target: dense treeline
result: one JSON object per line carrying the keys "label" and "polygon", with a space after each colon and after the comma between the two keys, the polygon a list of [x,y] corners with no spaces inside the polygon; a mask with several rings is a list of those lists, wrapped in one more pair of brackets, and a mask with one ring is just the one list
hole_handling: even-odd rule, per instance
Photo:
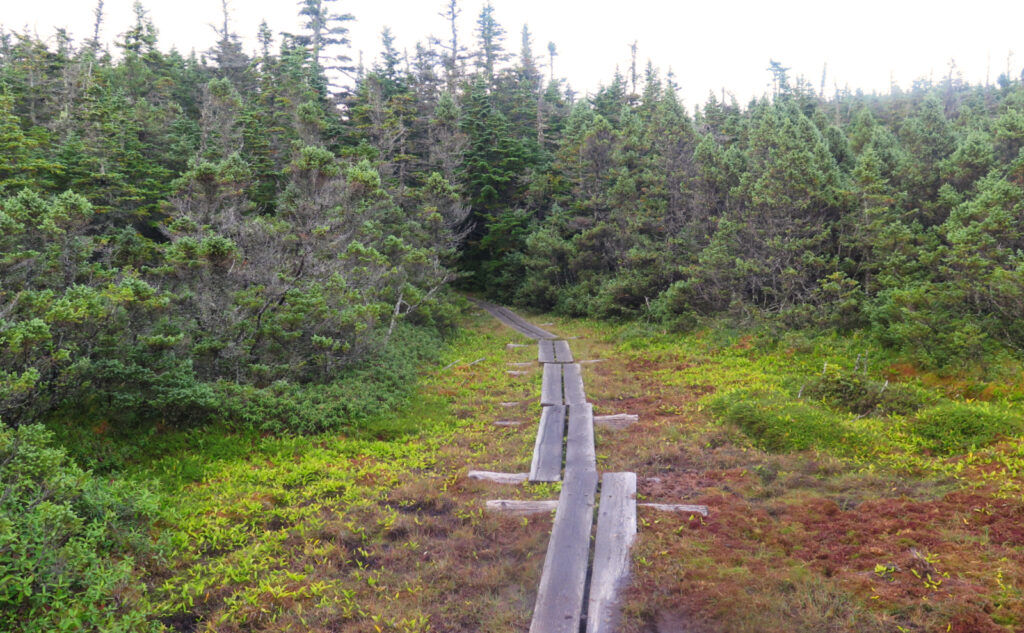
{"label": "dense treeline", "polygon": [[[303,2],[307,33],[283,36],[279,53],[272,53],[270,27],[261,28],[262,54],[245,56],[227,20],[207,58],[160,52],[156,27],[137,3],[135,27],[118,37],[114,54],[100,47],[95,37],[78,46],[61,30],[55,47],[28,34],[5,32],[0,39],[0,353],[0,418],[15,426],[61,406],[102,419],[196,423],[215,411],[234,411],[238,419],[252,418],[238,402],[262,400],[239,386],[287,391],[287,384],[336,382],[345,372],[372,370],[366,395],[339,404],[331,426],[388,400],[390,376],[411,339],[422,339],[409,326],[445,327],[452,311],[443,286],[453,277],[447,265],[464,212],[451,182],[432,164],[417,165],[415,187],[401,187],[390,174],[396,160],[366,145],[378,122],[371,102],[353,104],[348,122],[328,88],[332,46],[342,41],[346,19],[321,2]],[[408,384],[415,362],[400,367]],[[102,2],[97,9],[97,33],[102,25]]]}
{"label": "dense treeline", "polygon": [[997,87],[972,87],[952,77],[938,86],[918,82],[911,91],[882,96],[840,93],[826,100],[799,81],[793,88],[783,68],[775,66],[777,94],[742,107],[711,98],[690,117],[678,101],[673,85],[648,66],[640,91],[620,75],[591,98],[576,102],[560,124],[559,140],[541,174],[522,173],[518,203],[493,215],[485,242],[492,244],[486,286],[519,303],[579,315],[651,319],[685,328],[710,315],[769,318],[785,327],[872,328],[883,340],[927,367],[983,363],[996,350],[1019,352],[1024,344],[1024,225],[1024,88],[1002,76]]}
{"label": "dense treeline", "polygon": [[[456,277],[500,300],[572,314],[651,319],[686,328],[709,314],[774,318],[788,327],[872,328],[885,341],[931,367],[984,359],[994,348],[1019,350],[1024,341],[1021,222],[1024,179],[1024,88],[1003,75],[996,86],[970,86],[955,77],[887,95],[819,94],[773,61],[775,94],[743,106],[711,97],[690,115],[678,98],[673,78],[633,64],[592,95],[579,99],[551,70],[557,49],[549,44],[546,73],[525,26],[517,56],[510,53],[505,31],[486,4],[470,39],[456,29],[460,7],[452,0],[443,7],[452,33],[402,54],[385,28],[380,57],[370,68],[352,66],[343,44],[352,16],[337,14],[332,1],[302,0],[306,31],[278,38],[263,24],[257,54],[246,55],[226,15],[213,47],[200,57],[159,50],[156,27],[137,3],[135,25],[109,50],[101,46],[102,2],[92,37],[78,44],[62,29],[48,42],[18,31],[0,36],[0,201],[3,337],[0,352],[0,416],[14,425],[68,402],[98,413],[198,420],[240,386],[330,381],[342,371],[383,353],[408,322],[437,326],[448,322],[444,286]],[[356,78],[349,90],[330,85],[340,72]]]}

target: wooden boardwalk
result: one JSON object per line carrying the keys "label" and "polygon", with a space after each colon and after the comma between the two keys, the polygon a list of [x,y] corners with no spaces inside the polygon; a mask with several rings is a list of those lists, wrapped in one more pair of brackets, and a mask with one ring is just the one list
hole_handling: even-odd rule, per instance
{"label": "wooden boardwalk", "polygon": [[530,628],[530,633],[579,633],[583,611],[597,476],[596,471],[569,471],[562,486],[545,560]]}
{"label": "wooden boardwalk", "polygon": [[628,580],[629,564],[628,553],[637,532],[636,491],[637,479],[634,472],[606,473],[602,476],[600,506],[588,605],[587,633],[614,633],[618,624],[620,613],[617,597]]}
{"label": "wooden boardwalk", "polygon": [[510,310],[501,306],[492,303],[477,299],[470,298],[470,301],[482,308],[504,324],[530,338],[537,339],[553,339],[557,338],[555,335],[536,326],[523,319]]}
{"label": "wooden boardwalk", "polygon": [[[596,542],[592,569],[590,564],[595,502],[599,478],[596,462],[593,407],[586,399],[581,367],[576,361],[567,341],[532,325],[505,308],[476,300],[478,305],[507,325],[524,335],[538,340],[538,361],[543,367],[541,398],[542,409],[528,481],[533,482],[563,482],[559,497],[530,627],[530,633],[580,633],[584,621],[587,633],[613,633],[617,626],[617,596],[628,579],[629,550],[636,532],[636,477],[634,473],[606,473],[602,480]],[[543,510],[548,502],[529,502],[493,501],[494,507],[524,514]]]}
{"label": "wooden boardwalk", "polygon": [[546,363],[555,363],[556,354],[555,349],[554,342],[549,340],[540,340],[538,347],[538,362],[543,364]]}
{"label": "wooden boardwalk", "polygon": [[561,478],[563,441],[565,430],[565,407],[561,404],[554,404],[544,408],[536,437],[534,452],[529,478],[530,482],[558,482]]}
{"label": "wooden boardwalk", "polygon": [[557,340],[553,342],[556,361],[560,363],[570,363],[575,362],[567,340]]}
{"label": "wooden boardwalk", "polygon": [[581,405],[586,403],[586,398],[583,383],[580,365],[576,364],[567,364],[562,366],[562,374],[564,389],[564,396],[566,404],[571,405]]}
{"label": "wooden boardwalk", "polygon": [[542,406],[555,405],[559,405],[564,404],[563,395],[562,368],[558,365],[554,364],[545,364],[543,367],[541,402]]}

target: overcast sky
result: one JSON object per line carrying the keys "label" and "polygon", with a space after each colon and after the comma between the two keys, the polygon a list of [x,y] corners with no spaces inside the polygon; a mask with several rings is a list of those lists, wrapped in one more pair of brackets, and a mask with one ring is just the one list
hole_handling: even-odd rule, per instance
{"label": "overcast sky", "polygon": [[[820,86],[823,68],[827,62],[826,86],[887,92],[891,80],[906,88],[918,77],[944,78],[952,58],[965,79],[974,83],[993,82],[1004,71],[1019,79],[1024,58],[1024,3],[1019,0],[930,1],[858,0],[839,3],[822,0],[698,0],[693,2],[657,0],[493,0],[497,20],[507,29],[507,50],[518,53],[522,25],[527,22],[534,37],[535,53],[546,57],[548,41],[557,44],[556,74],[567,78],[578,93],[591,92],[610,79],[617,64],[625,72],[629,63],[629,43],[638,41],[640,66],[649,59],[664,72],[672,68],[688,106],[704,102],[709,92],[730,91],[743,103],[767,91],[770,58],[791,68],[791,76],[804,75],[816,88]],[[401,51],[432,35],[445,36],[447,24],[438,16],[446,0],[338,0],[333,6],[356,17],[350,25],[353,59],[362,51],[368,66],[379,52],[380,29],[390,25]],[[143,0],[160,32],[160,48],[203,52],[217,39],[210,25],[221,21],[220,0]],[[66,27],[78,41],[91,36],[95,0],[0,0],[0,23],[8,30],[34,29],[43,39],[51,36],[55,27]],[[259,22],[265,18],[275,32],[299,30],[296,2],[292,0],[230,0],[232,26],[252,52]],[[109,42],[132,23],[132,0],[105,0],[104,38]],[[460,0],[462,38],[469,44],[483,0]]]}

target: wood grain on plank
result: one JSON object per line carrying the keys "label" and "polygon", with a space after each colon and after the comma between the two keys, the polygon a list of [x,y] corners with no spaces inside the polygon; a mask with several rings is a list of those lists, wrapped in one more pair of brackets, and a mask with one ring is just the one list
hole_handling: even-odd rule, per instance
{"label": "wood grain on plank", "polygon": [[564,340],[557,340],[553,342],[555,358],[558,363],[570,363],[574,361],[573,355],[568,342]]}
{"label": "wood grain on plank", "polygon": [[620,615],[619,597],[628,579],[629,567],[629,550],[634,540],[637,529],[636,503],[635,499],[637,480],[635,473],[630,472],[604,473],[602,480],[596,539],[588,606],[587,633],[613,633],[617,628]]}
{"label": "wood grain on plank", "polygon": [[529,478],[530,482],[555,482],[561,480],[563,439],[565,430],[565,407],[559,404],[544,408],[538,429]]}
{"label": "wood grain on plank", "polygon": [[542,406],[563,404],[562,377],[562,369],[560,365],[554,364],[545,364],[543,372],[542,385],[541,402]]}
{"label": "wood grain on plank", "polygon": [[583,470],[596,471],[596,460],[594,440],[592,405],[585,403],[581,405],[569,405],[569,421],[566,446],[566,459],[565,468],[567,477],[570,471]]}
{"label": "wood grain on plank", "polygon": [[581,372],[581,367],[577,364],[568,364],[563,366],[564,395],[566,403],[570,405],[581,405],[586,403],[586,397]]}
{"label": "wood grain on plank", "polygon": [[597,473],[589,470],[568,472],[562,487],[543,568],[529,633],[579,633],[589,554]]}

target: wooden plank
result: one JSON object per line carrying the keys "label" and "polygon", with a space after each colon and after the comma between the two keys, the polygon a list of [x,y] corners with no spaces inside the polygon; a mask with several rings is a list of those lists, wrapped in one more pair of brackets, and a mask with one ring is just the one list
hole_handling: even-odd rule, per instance
{"label": "wooden plank", "polygon": [[619,595],[627,582],[630,568],[629,551],[637,532],[636,498],[637,474],[630,472],[615,473],[605,473],[602,478],[601,492],[587,615],[587,633],[614,633],[617,629],[621,613]]}
{"label": "wooden plank", "polygon": [[546,555],[529,633],[579,633],[588,563],[597,475],[594,471],[585,470],[568,473],[562,487]]}
{"label": "wooden plank", "polygon": [[705,517],[709,516],[707,506],[703,505],[675,504],[645,503],[638,504],[638,505],[660,511],[686,513],[691,513],[700,514]]}
{"label": "wooden plank", "polygon": [[562,369],[560,365],[554,364],[545,364],[543,372],[541,400],[542,406],[563,404],[562,381]]}
{"label": "wooden plank", "polygon": [[480,480],[503,484],[515,485],[524,483],[528,478],[528,473],[506,473],[490,471],[468,470],[468,477],[471,479]]}
{"label": "wooden plank", "polygon": [[586,397],[581,372],[581,367],[577,364],[568,364],[563,366],[564,394],[566,404],[573,405],[581,405],[586,403]]}
{"label": "wooden plank", "polygon": [[543,411],[537,434],[529,478],[530,482],[555,482],[561,480],[563,438],[565,430],[565,407],[559,404],[546,407]]}
{"label": "wooden plank", "polygon": [[638,421],[638,415],[632,414],[615,414],[613,415],[594,416],[594,423],[599,426],[619,430],[623,429]]}
{"label": "wooden plank", "polygon": [[514,420],[498,420],[493,422],[493,425],[501,427],[520,427],[523,423],[522,421]]}
{"label": "wooden plank", "polygon": [[569,405],[569,421],[566,446],[566,458],[565,469],[567,478],[570,471],[583,470],[596,471],[596,460],[594,439],[592,405],[587,403],[580,405]]}
{"label": "wooden plank", "polygon": [[553,342],[549,340],[540,340],[538,343],[538,363],[555,363],[556,359],[555,350]]}
{"label": "wooden plank", "polygon": [[558,500],[542,500],[538,501],[520,500],[488,500],[486,503],[486,509],[490,511],[502,512],[514,515],[528,515],[549,512],[556,510],[558,506]]}
{"label": "wooden plank", "polygon": [[562,363],[572,363],[574,359],[568,342],[564,340],[555,340],[553,343],[555,357],[557,362]]}

